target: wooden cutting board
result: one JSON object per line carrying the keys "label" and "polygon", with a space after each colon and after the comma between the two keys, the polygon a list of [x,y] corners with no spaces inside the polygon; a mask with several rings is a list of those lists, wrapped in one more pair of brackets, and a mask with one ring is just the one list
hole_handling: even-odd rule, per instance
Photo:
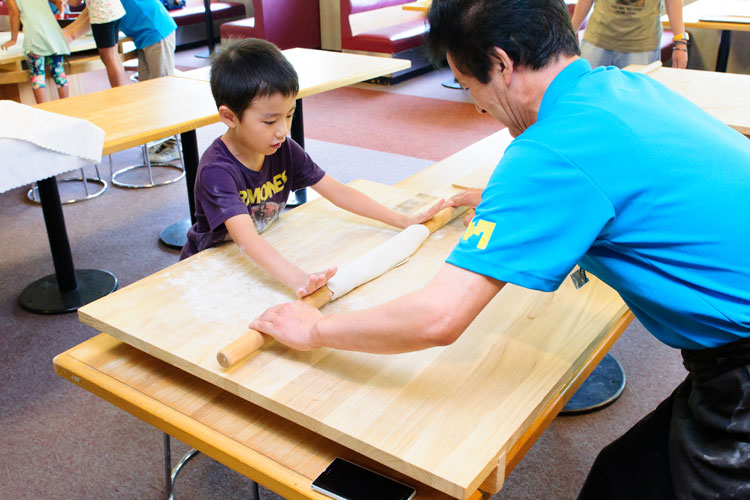
{"label": "wooden cutting board", "polygon": [[[562,387],[589,352],[593,340],[601,337],[626,310],[618,295],[592,277],[592,283],[577,291],[567,281],[557,293],[541,293],[507,285],[454,345],[399,355],[377,355],[322,349],[311,352],[296,352],[273,342],[230,371],[222,370],[215,359],[216,351],[245,332],[248,323],[270,305],[295,300],[292,293],[264,274],[230,243],[200,253],[79,309],[80,320],[201,378],[457,498],[468,498],[498,465],[511,443]],[[321,198],[284,214],[264,235],[279,251],[310,272],[331,265],[342,265],[396,233],[393,229],[340,210]],[[460,218],[432,235],[409,261],[321,309],[327,314],[374,306],[421,287],[433,277],[465,230]],[[413,206],[429,198],[389,186],[359,180],[354,186],[391,206]]]}

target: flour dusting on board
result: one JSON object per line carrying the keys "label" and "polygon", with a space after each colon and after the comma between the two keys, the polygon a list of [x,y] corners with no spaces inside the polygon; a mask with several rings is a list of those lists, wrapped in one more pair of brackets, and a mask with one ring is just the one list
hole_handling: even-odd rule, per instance
{"label": "flour dusting on board", "polygon": [[[239,321],[248,323],[259,315],[270,305],[293,301],[297,298],[279,282],[263,272],[248,265],[236,266],[233,261],[214,259],[190,259],[184,262],[186,267],[179,273],[165,273],[164,279],[159,287],[184,304],[183,310],[202,322],[235,324]],[[211,282],[211,287],[203,285]]]}

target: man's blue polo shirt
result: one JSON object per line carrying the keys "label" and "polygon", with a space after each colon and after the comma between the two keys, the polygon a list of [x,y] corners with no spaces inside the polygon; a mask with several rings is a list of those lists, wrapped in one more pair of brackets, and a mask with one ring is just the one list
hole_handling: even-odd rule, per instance
{"label": "man's blue polo shirt", "polygon": [[159,42],[178,28],[175,22],[169,15],[166,9],[159,0],[121,0],[122,4],[126,11],[126,15],[120,21],[120,30],[128,36],[133,38],[136,49],[142,49]]}
{"label": "man's blue polo shirt", "polygon": [[639,320],[658,338],[672,347],[694,349],[713,347],[750,337],[750,141],[672,91],[645,75],[621,71],[613,67],[592,69],[583,58],[566,67],[548,87],[540,107],[537,121],[510,144],[490,180],[470,228],[446,261],[462,268],[531,289],[554,291],[578,263],[617,290]]}

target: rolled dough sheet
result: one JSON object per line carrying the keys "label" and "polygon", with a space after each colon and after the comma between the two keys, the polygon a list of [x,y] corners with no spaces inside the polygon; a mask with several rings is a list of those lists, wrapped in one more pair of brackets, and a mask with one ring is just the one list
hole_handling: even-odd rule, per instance
{"label": "rolled dough sheet", "polygon": [[378,277],[397,265],[412,255],[429,236],[430,232],[428,228],[421,224],[415,224],[408,227],[394,237],[360,256],[341,268],[327,284],[333,295],[332,300],[339,298],[353,289]]}

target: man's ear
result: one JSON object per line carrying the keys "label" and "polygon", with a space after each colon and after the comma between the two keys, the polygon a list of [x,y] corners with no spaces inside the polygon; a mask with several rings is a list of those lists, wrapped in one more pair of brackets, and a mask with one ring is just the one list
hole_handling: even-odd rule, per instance
{"label": "man's ear", "polygon": [[512,60],[502,48],[494,47],[493,52],[491,56],[493,60],[493,66],[492,71],[497,73],[498,77],[502,75],[506,85],[510,85],[512,74],[514,70],[514,64]]}
{"label": "man's ear", "polygon": [[238,118],[235,122],[235,119],[237,116],[232,110],[225,105],[221,105],[218,109],[219,117],[224,124],[230,128],[234,128],[235,124],[240,120]]}

